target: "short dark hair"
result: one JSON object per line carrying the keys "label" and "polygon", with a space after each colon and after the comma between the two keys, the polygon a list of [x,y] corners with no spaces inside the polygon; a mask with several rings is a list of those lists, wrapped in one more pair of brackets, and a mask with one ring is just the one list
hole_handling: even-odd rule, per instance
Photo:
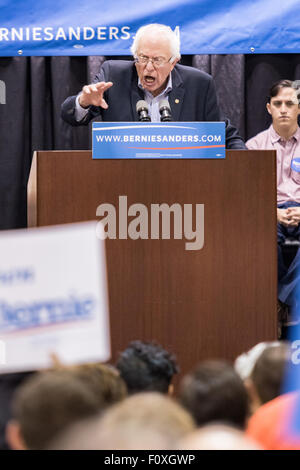
{"label": "short dark hair", "polygon": [[167,351],[161,346],[154,342],[132,341],[126,349],[121,353],[115,367],[119,370],[121,376],[127,385],[128,393],[131,394],[143,391],[155,391],[163,393],[167,393],[170,384],[174,374],[178,372],[178,367],[176,361],[175,356]]}
{"label": "short dark hair", "polygon": [[293,81],[287,79],[283,79],[274,83],[271,87],[269,92],[268,101],[269,104],[272,98],[277,96],[281,88],[287,87],[292,88]]}
{"label": "short dark hair", "polygon": [[250,377],[261,401],[263,404],[275,398],[280,395],[285,371],[288,363],[289,355],[289,346],[285,342],[279,345],[267,347],[260,355],[256,362]]}
{"label": "short dark hair", "polygon": [[245,426],[249,408],[247,392],[242,380],[235,371],[232,365],[224,361],[204,361],[191,373],[185,376],[181,384],[180,397],[181,402],[186,409],[190,412],[199,426],[203,425],[210,422],[222,422],[233,425],[240,428],[244,428]]}
{"label": "short dark hair", "polygon": [[63,371],[44,372],[35,374],[28,379],[16,392],[13,402],[13,415],[19,424],[21,434],[27,448],[40,450],[45,448],[50,440],[70,425],[82,419],[96,415],[99,411],[99,402],[90,387],[85,386],[82,380],[74,376],[75,375],[65,370]]}

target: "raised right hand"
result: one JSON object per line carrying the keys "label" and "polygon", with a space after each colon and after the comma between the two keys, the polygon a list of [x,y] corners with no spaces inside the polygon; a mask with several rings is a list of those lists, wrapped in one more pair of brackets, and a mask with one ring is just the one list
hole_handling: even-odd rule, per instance
{"label": "raised right hand", "polygon": [[94,84],[89,85],[85,85],[82,90],[82,92],[79,96],[78,100],[80,105],[84,108],[86,108],[92,105],[95,106],[99,106],[105,109],[109,108],[107,104],[103,97],[104,92],[114,84],[111,82],[99,82]]}

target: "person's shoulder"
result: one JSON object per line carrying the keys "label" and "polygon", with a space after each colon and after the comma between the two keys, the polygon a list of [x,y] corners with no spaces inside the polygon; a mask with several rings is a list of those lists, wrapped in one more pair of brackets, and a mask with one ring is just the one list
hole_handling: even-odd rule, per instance
{"label": "person's shoulder", "polygon": [[208,82],[212,80],[211,76],[205,72],[194,67],[178,64],[175,66],[175,70],[180,74],[183,79],[188,78],[200,80],[203,80],[204,82]]}
{"label": "person's shoulder", "polygon": [[101,71],[96,77],[96,80],[100,81],[104,79],[106,81],[112,81],[116,87],[117,84],[122,85],[122,82],[130,80],[134,69],[134,62],[126,60],[107,60],[102,64]]}
{"label": "person's shoulder", "polygon": [[267,142],[270,130],[271,129],[267,129],[263,131],[262,131],[251,138],[246,142],[246,147],[249,149],[263,149],[263,148],[266,143]]}
{"label": "person's shoulder", "polygon": [[[283,433],[286,424],[288,423],[286,419],[291,415],[300,397],[299,392],[297,391],[281,395],[262,405],[250,418],[247,425],[246,434],[261,444],[264,448],[269,450],[280,449],[291,449],[292,442],[289,442],[289,439]],[[296,448],[299,449],[299,442],[297,442]]]}
{"label": "person's shoulder", "polygon": [[111,70],[118,70],[122,71],[131,70],[133,66],[133,61],[123,60],[107,60],[103,62],[102,68],[107,68]]}
{"label": "person's shoulder", "polygon": [[300,395],[298,391],[292,392],[282,394],[267,402],[260,407],[252,417],[253,418],[257,417],[264,418],[268,415],[272,417],[277,414],[286,412],[288,408],[296,403],[296,400],[300,398]]}
{"label": "person's shoulder", "polygon": [[270,423],[277,424],[281,419],[295,404],[296,400],[300,398],[299,392],[289,392],[291,393],[282,394],[266,403],[260,406],[256,412],[250,418],[248,424],[247,431],[248,433],[255,432],[259,429],[260,430],[267,428]]}

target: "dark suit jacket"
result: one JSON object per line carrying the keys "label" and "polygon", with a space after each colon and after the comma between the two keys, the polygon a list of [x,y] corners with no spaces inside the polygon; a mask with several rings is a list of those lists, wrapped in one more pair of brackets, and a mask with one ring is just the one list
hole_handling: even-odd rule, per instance
{"label": "dark suit jacket", "polygon": [[[246,149],[245,145],[235,128],[231,125],[227,119],[222,119],[219,110],[213,80],[211,76],[195,68],[180,65],[176,65],[172,72],[172,90],[168,95],[173,121],[215,121],[226,120],[226,147],[230,149]],[[90,107],[88,113],[82,121],[77,122],[74,115],[76,96],[68,97],[62,105],[62,118],[72,126],[87,124],[95,117],[101,115],[103,121],[138,121],[138,115],[136,111],[136,102],[144,98],[143,92],[138,86],[138,77],[134,63],[130,61],[115,60],[104,62],[101,71],[96,77],[95,82],[104,81],[113,81],[113,86],[105,92],[104,97],[109,107],[105,110],[99,107]]]}

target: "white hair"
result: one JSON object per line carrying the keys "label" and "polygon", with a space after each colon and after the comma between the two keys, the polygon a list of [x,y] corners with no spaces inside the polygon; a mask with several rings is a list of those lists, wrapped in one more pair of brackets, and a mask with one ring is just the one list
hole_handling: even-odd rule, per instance
{"label": "white hair", "polygon": [[257,361],[261,355],[267,348],[281,346],[283,342],[277,341],[272,341],[268,342],[263,342],[259,343],[252,348],[248,351],[242,354],[236,358],[234,365],[235,370],[243,380],[249,379],[251,375],[255,365]]}
{"label": "white hair", "polygon": [[171,56],[173,60],[178,59],[179,60],[181,56],[180,51],[180,42],[179,33],[174,32],[169,26],[153,23],[155,24],[150,24],[140,27],[136,33],[134,40],[131,47],[131,50],[133,57],[137,57],[137,53],[138,47],[140,41],[143,36],[149,33],[156,33],[159,38],[162,35],[169,41],[170,47]]}

